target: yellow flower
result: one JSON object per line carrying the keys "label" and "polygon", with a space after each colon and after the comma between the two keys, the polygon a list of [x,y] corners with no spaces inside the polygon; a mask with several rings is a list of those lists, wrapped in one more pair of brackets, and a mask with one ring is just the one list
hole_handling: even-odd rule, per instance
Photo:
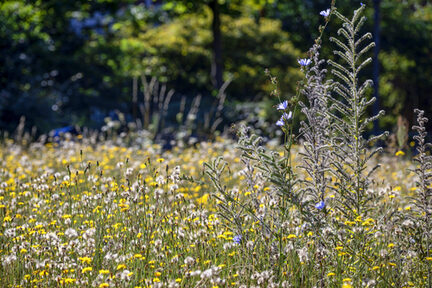
{"label": "yellow flower", "polygon": [[286,237],[289,239],[297,238],[297,236],[293,234],[290,234]]}
{"label": "yellow flower", "polygon": [[90,264],[91,260],[91,258],[87,257],[79,257],[79,260],[83,263]]}
{"label": "yellow flower", "polygon": [[109,287],[109,284],[107,283],[101,283],[99,286],[99,288],[104,288]]}
{"label": "yellow flower", "polygon": [[200,198],[199,198],[196,200],[198,204],[206,204],[208,202],[209,194],[205,193],[207,194],[205,194]]}
{"label": "yellow flower", "polygon": [[400,150],[396,152],[395,155],[395,156],[400,157],[398,156],[403,156],[406,154],[402,151]]}
{"label": "yellow flower", "polygon": [[126,265],[124,264],[120,264],[118,265],[116,270],[126,269],[124,268],[126,268]]}
{"label": "yellow flower", "polygon": [[333,276],[337,275],[336,274],[332,272],[331,272],[327,274],[328,277]]}
{"label": "yellow flower", "polygon": [[93,267],[86,267],[82,269],[82,273],[86,273],[86,272],[94,270],[91,268]]}
{"label": "yellow flower", "polygon": [[179,278],[175,279],[175,282],[180,283],[182,280],[182,278]]}
{"label": "yellow flower", "polygon": [[108,270],[101,269],[103,270],[99,270],[99,274],[108,274],[111,272]]}
{"label": "yellow flower", "polygon": [[351,282],[351,278],[344,278],[343,281],[344,282],[342,286],[342,288],[352,288],[352,286],[350,282]]}
{"label": "yellow flower", "polygon": [[364,222],[363,220],[362,226],[368,226],[373,224],[374,223],[374,219],[370,218],[366,219]]}

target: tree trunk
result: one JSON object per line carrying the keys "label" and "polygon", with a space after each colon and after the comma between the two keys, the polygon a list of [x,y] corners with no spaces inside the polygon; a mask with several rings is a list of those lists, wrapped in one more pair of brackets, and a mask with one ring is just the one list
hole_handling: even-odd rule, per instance
{"label": "tree trunk", "polygon": [[223,66],[222,51],[221,36],[221,32],[220,25],[221,27],[220,13],[220,9],[219,5],[218,0],[212,0],[209,5],[213,15],[212,24],[213,43],[212,44],[212,57],[211,70],[212,82],[215,89],[219,89],[223,83]]}
{"label": "tree trunk", "polygon": [[[373,70],[374,92],[374,96],[376,100],[373,106],[374,115],[378,114],[380,110],[379,99],[379,61],[378,57],[380,48],[380,4],[381,0],[374,0],[374,40],[375,44],[374,53]],[[374,126],[373,131],[375,135],[379,135],[379,125],[378,120],[374,120]]]}
{"label": "tree trunk", "polygon": [[138,120],[137,119],[137,115],[138,99],[138,80],[136,76],[133,77],[132,90],[132,112],[134,121]]}

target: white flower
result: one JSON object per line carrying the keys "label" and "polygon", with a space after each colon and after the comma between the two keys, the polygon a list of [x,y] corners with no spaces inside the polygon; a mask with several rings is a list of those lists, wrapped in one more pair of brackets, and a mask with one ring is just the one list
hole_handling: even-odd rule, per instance
{"label": "white flower", "polygon": [[210,269],[208,269],[202,272],[200,276],[202,280],[203,279],[210,278],[213,276],[213,271],[210,267]]}
{"label": "white flower", "polygon": [[194,270],[196,271],[192,271],[190,274],[190,276],[195,277],[193,276],[197,276],[201,274],[201,270]]}
{"label": "white flower", "polygon": [[77,231],[76,230],[72,228],[68,228],[65,232],[65,235],[70,238],[77,237],[78,235]]}
{"label": "white flower", "polygon": [[189,265],[194,264],[192,263],[196,263],[195,262],[194,258],[193,258],[189,256],[184,259],[184,264]]}
{"label": "white flower", "polygon": [[120,278],[123,280],[129,280],[130,276],[129,275],[130,271],[126,269],[121,273]]}

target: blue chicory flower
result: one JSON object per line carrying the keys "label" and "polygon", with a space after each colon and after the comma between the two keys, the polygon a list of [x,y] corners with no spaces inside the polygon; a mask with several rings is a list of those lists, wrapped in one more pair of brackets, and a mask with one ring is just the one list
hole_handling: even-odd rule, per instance
{"label": "blue chicory flower", "polygon": [[283,126],[285,125],[285,121],[289,121],[292,117],[292,113],[290,110],[289,113],[283,113],[283,115],[281,117],[276,123],[277,126]]}
{"label": "blue chicory flower", "polygon": [[281,103],[279,105],[278,103],[277,110],[286,110],[288,106],[288,101],[286,100]]}
{"label": "blue chicory flower", "polygon": [[236,235],[235,237],[234,235],[233,242],[236,244],[240,244],[241,242],[242,236],[240,235]]}
{"label": "blue chicory flower", "polygon": [[298,62],[301,66],[308,66],[311,62],[311,60],[309,59],[299,59]]}
{"label": "blue chicory flower", "polygon": [[322,11],[321,10],[320,15],[324,17],[328,17],[330,14],[331,10],[329,9],[327,9]]}
{"label": "blue chicory flower", "polygon": [[362,2],[359,3],[361,4],[359,5],[364,6],[364,3]]}
{"label": "blue chicory flower", "polygon": [[325,203],[323,200],[321,201],[315,205],[315,207],[316,209],[321,210],[325,207]]}
{"label": "blue chicory flower", "polygon": [[276,122],[277,127],[278,126],[284,126],[284,122],[282,118],[280,119]]}

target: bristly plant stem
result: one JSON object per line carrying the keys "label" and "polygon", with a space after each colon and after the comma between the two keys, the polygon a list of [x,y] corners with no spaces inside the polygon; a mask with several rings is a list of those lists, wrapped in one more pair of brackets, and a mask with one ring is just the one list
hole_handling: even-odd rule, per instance
{"label": "bristly plant stem", "polygon": [[432,172],[430,171],[432,167],[432,156],[427,155],[428,149],[432,146],[430,143],[426,143],[427,134],[425,125],[428,121],[428,118],[424,117],[424,111],[417,109],[413,110],[417,115],[417,125],[411,127],[418,133],[414,137],[418,145],[417,150],[418,154],[413,160],[418,163],[418,167],[413,171],[418,175],[419,179],[416,184],[419,190],[418,197],[420,199],[414,199],[414,205],[416,208],[416,215],[414,215],[414,221],[418,218],[422,219],[423,229],[420,231],[425,234],[426,240],[425,246],[426,254],[425,256],[428,269],[428,283],[429,287],[432,287],[431,267],[430,254],[430,240],[431,224],[430,220],[432,207],[431,199],[432,193],[431,189],[432,179]]}
{"label": "bristly plant stem", "polygon": [[342,28],[338,29],[338,34],[342,36],[342,39],[331,37],[331,41],[337,44],[340,49],[333,52],[343,60],[339,63],[329,60],[329,64],[333,66],[332,72],[337,78],[334,89],[336,95],[332,96],[333,110],[329,115],[335,123],[335,132],[340,135],[334,139],[340,143],[334,153],[335,158],[333,162],[337,177],[342,180],[341,191],[343,206],[348,208],[353,218],[364,214],[368,208],[366,194],[369,183],[368,177],[363,174],[367,167],[367,161],[376,153],[382,150],[380,147],[369,153],[367,145],[386,135],[386,133],[365,140],[362,136],[368,123],[377,119],[385,112],[381,111],[378,115],[368,118],[364,117],[367,107],[374,103],[375,98],[367,100],[365,96],[366,89],[372,84],[372,80],[367,80],[360,86],[358,82],[358,74],[372,59],[361,60],[361,56],[374,47],[374,43],[362,44],[365,40],[373,38],[371,34],[367,33],[362,36],[357,36],[366,19],[360,16],[365,7],[363,6],[354,12],[354,17],[350,21],[336,10],[334,14],[343,22]]}

